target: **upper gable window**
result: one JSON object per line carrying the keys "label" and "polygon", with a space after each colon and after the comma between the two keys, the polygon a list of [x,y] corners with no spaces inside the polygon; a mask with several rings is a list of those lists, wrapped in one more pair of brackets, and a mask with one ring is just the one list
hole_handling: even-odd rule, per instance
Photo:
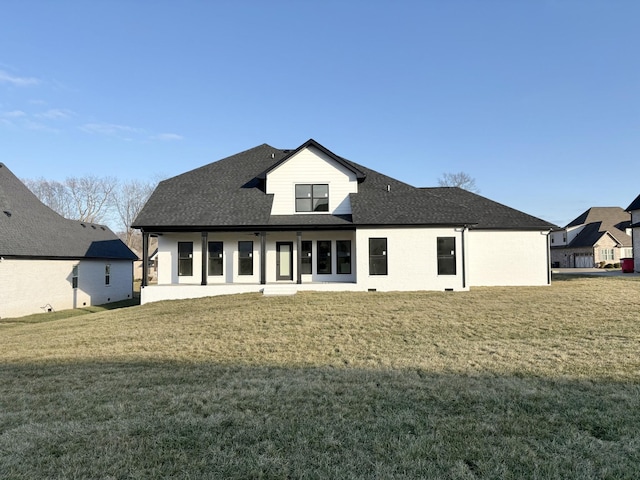
{"label": "upper gable window", "polygon": [[329,191],[328,184],[298,184],[295,186],[296,206],[296,212],[329,212]]}

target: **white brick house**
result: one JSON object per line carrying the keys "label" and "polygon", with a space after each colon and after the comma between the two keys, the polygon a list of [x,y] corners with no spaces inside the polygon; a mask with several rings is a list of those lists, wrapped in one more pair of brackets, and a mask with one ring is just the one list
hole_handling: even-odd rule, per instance
{"label": "white brick house", "polygon": [[109,303],[133,297],[133,261],[137,258],[115,234],[105,226],[65,219],[39,201],[37,197],[4,165],[0,163],[0,318],[15,317],[36,313]]}
{"label": "white brick house", "polygon": [[240,292],[318,290],[386,291],[401,290],[444,290],[463,291],[479,285],[547,285],[550,281],[548,234],[552,224],[458,188],[416,188],[340,157],[312,139],[294,150],[280,150],[265,144],[161,182],[135,221],[133,227],[141,229],[146,240],[152,235],[158,237],[158,285],[143,285],[142,303],[173,298],[188,298]]}

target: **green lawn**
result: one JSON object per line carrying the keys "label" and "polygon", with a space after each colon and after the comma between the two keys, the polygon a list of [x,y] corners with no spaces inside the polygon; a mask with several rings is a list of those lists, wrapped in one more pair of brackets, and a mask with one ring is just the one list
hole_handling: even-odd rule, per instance
{"label": "green lawn", "polygon": [[364,478],[637,479],[640,475],[640,281],[637,277],[592,278],[560,277],[548,288],[476,288],[469,292],[387,293],[301,293],[291,297],[264,297],[252,294],[137,306],[68,317],[44,314],[36,321],[0,321],[0,478]]}

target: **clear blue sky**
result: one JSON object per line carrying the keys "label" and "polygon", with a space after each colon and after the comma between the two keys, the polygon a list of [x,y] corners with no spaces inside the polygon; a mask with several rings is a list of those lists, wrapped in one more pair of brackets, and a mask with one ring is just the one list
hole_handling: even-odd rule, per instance
{"label": "clear blue sky", "polygon": [[121,179],[169,177],[263,143],[279,148],[295,148],[311,137],[339,155],[416,186],[435,186],[443,173],[463,171],[474,177],[482,195],[562,226],[591,206],[628,206],[640,191],[640,1],[489,0],[375,1],[369,0],[276,1],[6,0],[0,16],[0,158],[18,177],[63,180],[66,176],[113,175]]}

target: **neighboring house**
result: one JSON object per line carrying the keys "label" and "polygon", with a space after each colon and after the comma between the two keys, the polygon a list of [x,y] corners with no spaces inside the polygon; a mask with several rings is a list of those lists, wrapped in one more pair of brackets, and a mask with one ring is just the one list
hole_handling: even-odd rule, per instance
{"label": "neighboring house", "polygon": [[65,219],[45,205],[4,165],[0,163],[0,318],[22,316],[28,314],[109,303],[129,298],[133,296],[132,277],[133,262],[137,258],[115,234],[105,226]]}
{"label": "neighboring house", "polygon": [[589,268],[609,264],[619,264],[622,258],[632,257],[632,242],[630,234],[630,215],[619,207],[592,207],[571,222],[564,228],[553,231],[551,235],[551,258],[552,266],[562,268]]}
{"label": "neighboring house", "polygon": [[458,188],[416,188],[340,157],[312,139],[294,150],[281,150],[265,144],[161,182],[148,200],[132,226],[143,231],[143,256],[147,258],[149,236],[158,236],[158,285],[142,287],[142,302],[246,292],[291,293],[300,290],[392,291],[397,290],[467,290],[473,285],[547,285],[550,281],[548,234],[555,225]]}
{"label": "neighboring house", "polygon": [[627,208],[626,211],[630,213],[631,217],[631,223],[630,227],[632,232],[633,251],[629,258],[634,257],[634,269],[636,272],[640,272],[640,194]]}

